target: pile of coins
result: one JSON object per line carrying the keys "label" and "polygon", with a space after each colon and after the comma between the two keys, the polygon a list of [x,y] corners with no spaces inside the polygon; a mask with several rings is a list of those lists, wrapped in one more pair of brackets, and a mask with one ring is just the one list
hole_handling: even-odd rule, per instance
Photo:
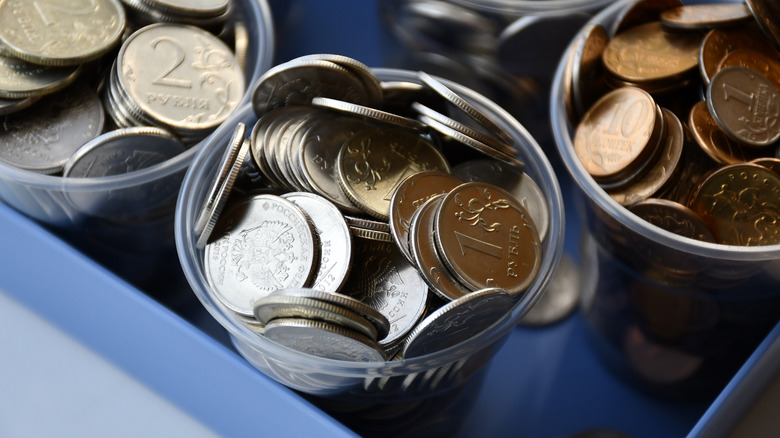
{"label": "pile of coins", "polygon": [[[12,0],[0,2],[0,112],[3,117],[1,162],[24,170],[62,176],[65,168],[71,169],[87,155],[95,165],[82,176],[103,176],[129,172],[164,161],[201,140],[232,114],[246,91],[244,74],[233,50],[213,33],[186,23],[202,22],[227,26],[227,19],[234,8],[229,0],[210,0],[187,6],[167,0],[96,0],[89,2],[46,3]],[[145,24],[134,21],[140,10],[164,23]],[[176,143],[163,149],[143,147],[150,135],[153,143]],[[237,46],[246,47],[246,41],[236,41]],[[136,12],[126,14],[126,7]],[[120,143],[123,152],[117,155]]]}
{"label": "pile of coins", "polygon": [[586,26],[565,58],[564,90],[567,115],[576,128],[573,139],[574,151],[595,181],[620,204],[652,224],[689,238],[729,245],[754,246],[780,244],[780,65],[779,41],[769,32],[761,31],[769,20],[754,3],[706,4],[683,6],[674,1],[645,0],[628,5],[609,31],[600,25]]}
{"label": "pile of coins", "polygon": [[542,241],[547,231],[549,214],[543,192],[523,170],[510,136],[478,109],[437,79],[420,71],[417,82],[380,82],[371,69],[352,59],[337,55],[319,54],[294,59],[271,69],[259,79],[253,90],[253,107],[258,119],[248,136],[245,124],[238,123],[219,163],[194,226],[197,246],[204,249],[204,272],[213,296],[240,321],[272,340],[309,354],[343,360],[372,361],[413,357],[448,348],[480,332],[505,317],[540,272]]}

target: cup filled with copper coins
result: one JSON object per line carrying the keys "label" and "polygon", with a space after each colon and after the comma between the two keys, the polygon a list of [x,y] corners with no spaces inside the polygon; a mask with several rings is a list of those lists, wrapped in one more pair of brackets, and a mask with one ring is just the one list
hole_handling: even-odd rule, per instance
{"label": "cup filled with copper coins", "polygon": [[559,65],[551,98],[551,113],[557,145],[566,167],[578,185],[582,231],[581,254],[589,283],[584,308],[597,347],[619,373],[653,392],[678,397],[717,393],[780,318],[780,80],[780,34],[777,22],[780,12],[775,3],[763,0],[718,3],[645,0],[617,2],[597,15],[578,33]]}
{"label": "cup filled with copper coins", "polygon": [[270,67],[274,41],[271,12],[265,1],[235,0],[212,0],[190,3],[164,0],[138,1],[100,0],[56,4],[13,0],[0,3],[0,115],[2,122],[0,157],[0,200],[52,229],[86,252],[134,282],[153,276],[165,253],[176,261],[172,230],[176,196],[186,168],[205,138],[248,98],[247,85]]}
{"label": "cup filled with copper coins", "polygon": [[523,127],[500,107],[466,87],[421,72],[367,67],[358,60],[335,54],[311,54],[272,67],[252,87],[252,102],[216,132],[188,169],[178,201],[175,231],[180,260],[192,289],[211,315],[228,331],[237,350],[254,366],[282,384],[317,398],[351,403],[351,409],[380,416],[383,402],[406,403],[456,391],[496,353],[508,333],[548,286],[562,254],[562,199],[557,180],[543,152]]}

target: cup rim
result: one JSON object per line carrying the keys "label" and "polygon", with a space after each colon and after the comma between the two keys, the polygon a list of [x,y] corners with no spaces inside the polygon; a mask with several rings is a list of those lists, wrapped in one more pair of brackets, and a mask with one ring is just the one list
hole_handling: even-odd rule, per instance
{"label": "cup rim", "polygon": [[[540,274],[524,295],[507,314],[481,333],[452,347],[423,356],[395,361],[373,362],[362,362],[344,361],[318,357],[284,347],[258,335],[232,317],[226,307],[212,298],[208,292],[204,273],[198,270],[196,255],[202,259],[203,250],[195,250],[192,228],[196,214],[194,207],[202,202],[193,188],[203,168],[208,166],[206,157],[217,156],[221,149],[216,147],[204,147],[195,158],[184,178],[178,198],[174,223],[174,230],[177,250],[185,275],[193,291],[207,310],[230,334],[234,342],[241,342],[276,359],[281,357],[294,360],[296,365],[341,376],[364,377],[369,373],[376,375],[395,375],[422,371],[463,359],[497,341],[511,330],[522,316],[539,298],[550,282],[556,270],[563,251],[564,218],[562,193],[551,165],[538,143],[523,126],[506,111],[475,91],[441,78],[437,78],[457,92],[491,111],[506,125],[513,129],[515,140],[523,143],[543,181],[536,182],[549,191],[550,225],[547,239],[543,244],[548,250],[543,257]],[[215,131],[212,140],[229,137],[236,122],[254,117],[250,104],[237,111],[231,119]],[[416,81],[416,75],[413,71],[387,68],[373,68],[379,78],[390,77]]]}
{"label": "cup rim", "polygon": [[[737,261],[756,261],[780,259],[780,244],[760,246],[738,246],[704,242],[672,233],[651,224],[632,214],[604,191],[589,174],[575,154],[572,141],[573,127],[570,127],[566,116],[563,87],[566,63],[566,57],[563,56],[558,65],[555,72],[550,93],[549,115],[556,147],[569,173],[574,181],[593,203],[626,228],[659,244],[690,254],[703,257]],[[624,7],[630,4],[634,0],[620,0],[602,10],[591,18],[572,40],[564,53],[569,53],[586,27],[598,23],[610,23],[612,18]]]}
{"label": "cup rim", "polygon": [[612,2],[614,0],[546,0],[542,1],[536,0],[453,0],[451,2],[467,7],[482,11],[499,14],[518,15],[535,13],[560,12],[564,12],[568,13],[591,10],[598,10],[604,6]]}

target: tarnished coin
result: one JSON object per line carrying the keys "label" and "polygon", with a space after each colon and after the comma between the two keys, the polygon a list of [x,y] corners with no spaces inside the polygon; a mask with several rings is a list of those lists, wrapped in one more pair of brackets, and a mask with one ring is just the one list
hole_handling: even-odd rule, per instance
{"label": "tarnished coin", "polygon": [[308,288],[285,288],[272,292],[271,295],[282,295],[298,297],[305,297],[333,304],[350,310],[365,318],[375,325],[380,340],[386,337],[390,329],[390,323],[384,315],[372,307],[365,303],[349,296],[340,293],[326,292]]}
{"label": "tarnished coin", "polygon": [[744,163],[726,166],[712,173],[702,181],[693,197],[691,207],[708,225],[715,235],[719,243],[731,245],[754,246],[780,244],[780,178],[772,171],[760,165]]}
{"label": "tarnished coin", "polygon": [[319,268],[312,283],[312,288],[328,292],[331,291],[335,292],[339,290],[346,280],[352,263],[352,249],[353,245],[349,228],[343,216],[335,206],[324,198],[315,194],[302,192],[293,192],[282,195],[282,198],[289,200],[302,209],[309,219],[314,230],[318,237],[320,259],[318,264]]}
{"label": "tarnished coin", "polygon": [[0,43],[18,58],[40,65],[61,66],[82,64],[100,57],[118,44],[125,28],[126,20],[123,5],[117,0],[92,0],[88,2],[76,0],[61,0],[57,2],[46,2],[23,0],[6,0],[0,3]]}
{"label": "tarnished coin", "polygon": [[393,194],[390,202],[389,219],[389,224],[391,232],[402,253],[411,261],[412,259],[407,243],[409,235],[410,221],[414,213],[418,209],[429,199],[440,194],[445,194],[463,182],[448,173],[437,171],[426,171],[413,174],[406,178],[398,185]]}
{"label": "tarnished coin", "polygon": [[81,71],[81,66],[67,67],[50,67],[38,65],[0,54],[0,98],[9,99],[21,99],[40,96],[58,91],[71,84],[78,76]]}
{"label": "tarnished coin", "polygon": [[646,92],[637,88],[620,88],[606,94],[593,105],[583,117],[576,129],[574,140],[574,149],[587,171],[600,183],[620,183],[639,173],[648,166],[656,152],[658,143],[663,132],[663,118],[652,97]]}
{"label": "tarnished coin", "polygon": [[389,322],[389,332],[380,339],[380,344],[386,348],[402,341],[423,315],[428,301],[428,291],[425,283],[417,270],[400,252],[394,243],[357,238],[354,242],[353,266],[349,277],[342,290],[343,294],[350,296],[368,305],[386,317]]}
{"label": "tarnished coin", "polygon": [[259,117],[271,110],[293,104],[309,104],[314,97],[327,97],[363,105],[368,104],[371,100],[358,77],[348,70],[330,61],[314,59],[297,59],[297,58],[271,68],[258,79],[252,94],[252,104],[255,114]]}
{"label": "tarnished coin", "polygon": [[325,322],[298,318],[283,318],[270,321],[265,327],[264,336],[272,341],[301,352],[320,357],[331,359],[358,362],[384,362],[386,358],[382,349],[375,341],[353,330]]}
{"label": "tarnished coin", "polygon": [[254,304],[254,315],[256,320],[264,326],[274,319],[285,318],[298,318],[323,321],[350,329],[360,333],[375,341],[377,340],[377,329],[369,320],[346,308],[312,298],[291,296],[280,294],[271,294],[256,300]]}
{"label": "tarnished coin", "polygon": [[519,325],[530,326],[545,326],[557,323],[573,313],[579,303],[582,285],[579,268],[574,260],[568,254],[564,253],[557,269],[548,287],[529,311],[525,313],[519,321]]}
{"label": "tarnished coin", "polygon": [[669,110],[663,109],[666,125],[666,135],[662,142],[662,148],[661,155],[645,175],[624,188],[608,192],[612,198],[622,205],[629,205],[651,196],[658,192],[679,173],[685,137],[684,129],[679,119]]}
{"label": "tarnished coin", "polygon": [[661,13],[661,20],[663,24],[667,26],[687,29],[708,28],[731,25],[738,23],[747,21],[753,18],[748,8],[743,3],[734,3],[732,4],[701,4],[680,6],[673,9],[667,10]]}
{"label": "tarnished coin", "polygon": [[462,184],[448,193],[437,210],[434,233],[439,254],[450,272],[463,284],[472,290],[494,287],[500,287],[513,296],[519,296],[534,280],[540,268],[541,254],[541,244],[536,226],[525,208],[509,193],[499,187],[486,183],[472,182]]}
{"label": "tarnished coin", "polygon": [[419,323],[409,335],[404,345],[403,354],[404,359],[417,357],[451,347],[469,339],[486,329],[508,314],[513,304],[512,297],[500,288],[489,288],[473,292],[449,303],[436,310]]}
{"label": "tarnished coin", "polygon": [[410,221],[410,228],[408,234],[408,249],[411,253],[413,262],[432,291],[441,298],[447,301],[455,300],[471,292],[468,288],[458,282],[449,272],[438,253],[434,239],[435,213],[445,195],[438,195],[425,201],[414,213]]}
{"label": "tarnished coin", "polygon": [[636,203],[628,208],[631,212],[648,222],[663,229],[681,236],[706,242],[716,243],[715,237],[709,227],[698,217],[694,211],[678,203],[664,199],[650,198]]}
{"label": "tarnished coin", "polygon": [[388,218],[391,198],[397,186],[409,175],[427,170],[441,170],[449,173],[449,166],[443,155],[426,138],[411,131],[390,126],[362,130],[346,141],[342,146],[338,156],[338,173],[340,186],[355,205],[369,215],[384,220]]}
{"label": "tarnished coin", "polygon": [[496,185],[506,190],[513,195],[528,212],[536,225],[540,236],[540,240],[545,240],[549,226],[549,211],[544,193],[528,174],[520,171],[514,167],[498,161],[490,160],[471,160],[459,164],[452,169],[452,174],[464,182],[484,182]]}
{"label": "tarnished coin", "polygon": [[205,247],[204,268],[207,280],[215,294],[224,305],[235,312],[245,315],[253,315],[253,301],[277,289],[307,286],[315,270],[316,256],[313,233],[303,212],[291,202],[273,195],[256,195],[235,204],[221,214],[212,239]]}
{"label": "tarnished coin", "polygon": [[760,149],[748,147],[743,147],[741,143],[731,139],[716,122],[712,117],[708,109],[706,101],[700,101],[693,106],[690,111],[688,123],[690,130],[699,146],[707,155],[720,164],[733,164],[745,162],[758,157],[761,153]]}
{"label": "tarnished coin", "polygon": [[606,70],[619,79],[639,83],[674,79],[698,67],[699,50],[702,39],[702,35],[696,32],[672,33],[664,28],[660,22],[649,22],[629,29],[614,36],[607,45],[603,53],[603,60]]}
{"label": "tarnished coin", "polygon": [[172,158],[186,150],[183,144],[165,130],[154,127],[138,127],[113,130],[100,135],[91,140],[78,149],[65,163],[63,171],[63,177],[78,178],[89,178],[123,174],[144,169]]}
{"label": "tarnished coin", "polygon": [[102,132],[105,120],[103,109],[99,98],[95,92],[83,84],[78,84],[54,94],[46,96],[25,110],[4,116],[2,122],[3,128],[0,132],[0,141],[4,145],[0,150],[0,161],[21,169],[48,174],[53,174],[61,172],[65,164],[75,151]]}
{"label": "tarnished coin", "polygon": [[754,146],[765,146],[773,143],[780,139],[780,93],[769,80],[759,73],[747,68],[739,66],[729,66],[717,72],[711,80],[707,90],[707,102],[710,113],[728,136],[744,144]]}

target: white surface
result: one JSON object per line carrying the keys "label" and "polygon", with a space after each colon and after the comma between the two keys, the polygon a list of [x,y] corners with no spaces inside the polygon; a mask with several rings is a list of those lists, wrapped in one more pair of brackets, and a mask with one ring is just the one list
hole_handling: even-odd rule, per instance
{"label": "white surface", "polygon": [[215,433],[110,363],[0,291],[0,437],[77,437],[82,438],[101,437],[179,437],[203,438],[218,437]]}

